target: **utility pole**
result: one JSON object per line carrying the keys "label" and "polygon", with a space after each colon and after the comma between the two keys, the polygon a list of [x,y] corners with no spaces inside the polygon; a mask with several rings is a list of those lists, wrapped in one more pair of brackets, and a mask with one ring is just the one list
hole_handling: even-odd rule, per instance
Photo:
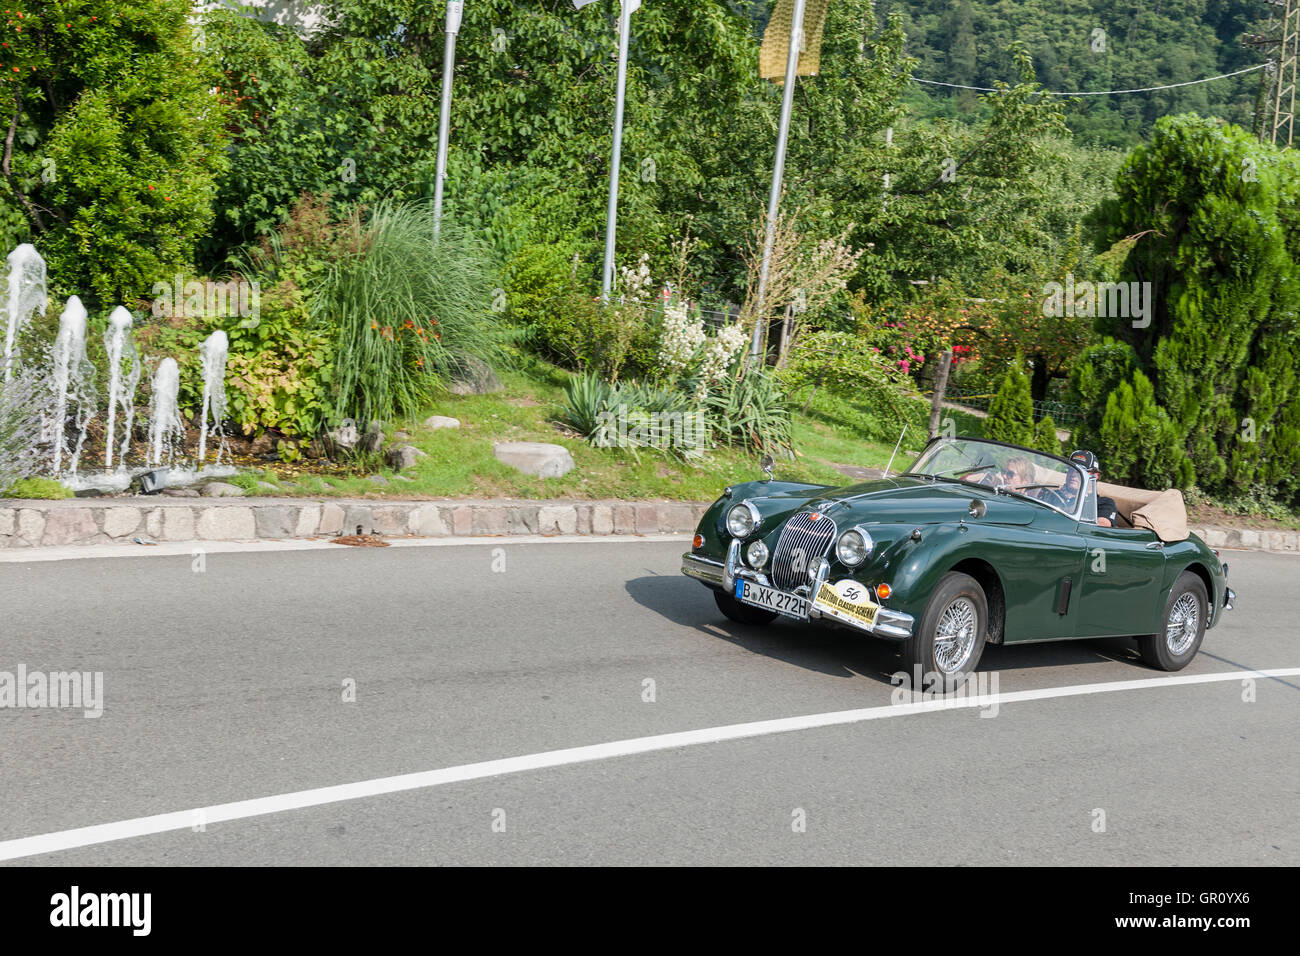
{"label": "utility pole", "polygon": [[[1297,88],[1300,84],[1300,0],[1263,0],[1271,8],[1269,27],[1267,32],[1243,36],[1243,44],[1268,52],[1270,65],[1261,81],[1261,93],[1255,125],[1260,140],[1286,149],[1296,144],[1295,115]],[[1280,10],[1280,21],[1272,18]]]}
{"label": "utility pole", "polygon": [[463,16],[463,0],[449,0],[446,6],[444,66],[435,177],[434,216],[435,239],[439,232],[442,215],[444,180],[446,176],[446,171],[456,40]]}

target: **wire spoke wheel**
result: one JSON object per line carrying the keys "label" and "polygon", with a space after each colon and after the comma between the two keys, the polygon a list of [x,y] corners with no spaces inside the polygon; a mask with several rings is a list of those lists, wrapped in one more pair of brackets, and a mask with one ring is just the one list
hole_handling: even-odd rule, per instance
{"label": "wire spoke wheel", "polygon": [[975,605],[969,598],[959,597],[946,607],[940,617],[936,630],[934,644],[934,659],[939,670],[946,674],[952,674],[961,670],[968,660],[975,645],[978,629],[978,617]]}
{"label": "wire spoke wheel", "polygon": [[1179,596],[1170,611],[1166,628],[1165,639],[1169,651],[1176,656],[1182,656],[1190,647],[1198,633],[1200,614],[1200,605],[1195,595],[1189,592]]}

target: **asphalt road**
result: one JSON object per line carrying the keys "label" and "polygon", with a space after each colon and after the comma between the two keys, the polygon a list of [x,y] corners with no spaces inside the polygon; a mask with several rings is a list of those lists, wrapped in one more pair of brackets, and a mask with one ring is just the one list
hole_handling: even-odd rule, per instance
{"label": "asphalt road", "polygon": [[[783,624],[750,629],[721,619],[707,590],[677,573],[681,541],[624,541],[212,554],[197,574],[188,555],[0,565],[0,670],[103,672],[105,709],[97,720],[68,709],[0,709],[0,841],[286,793],[659,734],[889,705],[898,661],[891,646],[843,633]],[[1295,755],[1300,676],[1256,680],[1250,703],[1239,679],[1007,702],[989,720],[978,707],[915,713],[502,774],[20,857],[8,865],[112,864],[1300,864],[1300,770]],[[1229,556],[1238,603],[1181,676],[1300,666],[1294,603],[1300,557],[1241,553]],[[1002,693],[1164,677],[1140,664],[1128,640],[989,648],[981,665]]]}

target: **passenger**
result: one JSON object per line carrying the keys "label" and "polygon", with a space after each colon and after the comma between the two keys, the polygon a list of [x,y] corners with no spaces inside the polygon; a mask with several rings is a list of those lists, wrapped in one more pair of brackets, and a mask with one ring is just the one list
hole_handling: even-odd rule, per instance
{"label": "passenger", "polygon": [[[1099,495],[1097,505],[1098,525],[1104,527],[1113,527],[1117,525],[1119,517],[1116,502],[1109,497]],[[1094,481],[1099,481],[1099,462],[1096,455],[1090,451],[1084,450],[1076,450],[1070,456],[1071,460],[1082,464]]]}

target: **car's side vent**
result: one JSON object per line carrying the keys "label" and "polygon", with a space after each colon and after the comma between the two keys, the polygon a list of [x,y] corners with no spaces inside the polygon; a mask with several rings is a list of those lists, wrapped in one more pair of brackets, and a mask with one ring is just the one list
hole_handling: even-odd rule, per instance
{"label": "car's side vent", "polygon": [[771,581],[777,587],[786,591],[793,591],[796,587],[809,584],[808,570],[816,561],[827,553],[837,531],[834,521],[822,513],[814,520],[814,513],[801,512],[790,519],[782,531],[771,561]]}
{"label": "car's side vent", "polygon": [[1066,577],[1061,581],[1058,603],[1058,615],[1065,615],[1068,611],[1071,595],[1072,583],[1072,578]]}

